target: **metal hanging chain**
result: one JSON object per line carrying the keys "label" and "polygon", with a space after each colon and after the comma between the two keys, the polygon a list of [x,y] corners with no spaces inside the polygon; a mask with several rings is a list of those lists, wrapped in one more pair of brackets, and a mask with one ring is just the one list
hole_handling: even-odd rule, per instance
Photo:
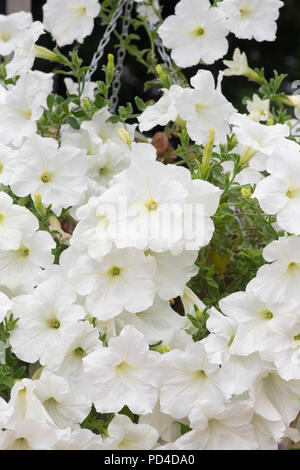
{"label": "metal hanging chain", "polygon": [[[154,41],[156,47],[162,60],[168,67],[172,72],[173,75],[172,80],[176,85],[180,82],[177,73],[174,68],[173,65],[172,61],[169,54],[166,49],[161,39],[157,36]],[[154,25],[150,22],[148,21],[147,23],[150,31],[152,32],[156,29]]]}
{"label": "metal hanging chain", "polygon": [[[121,80],[123,69],[124,60],[126,55],[126,48],[120,47],[117,54],[116,76],[112,84],[112,97],[111,95],[112,102],[111,111],[114,112],[118,104],[120,87],[121,87]],[[161,40],[157,37],[154,41],[163,62],[167,64],[168,68],[172,71],[174,83],[179,83],[179,79],[177,73],[174,69],[171,59],[164,46]],[[134,2],[133,0],[129,0],[125,7],[124,16],[122,26],[121,39],[124,40],[127,38],[130,24],[130,20]],[[154,31],[155,29],[154,25],[147,21],[150,31]]]}
{"label": "metal hanging chain", "polygon": [[[122,23],[121,40],[125,41],[128,35],[132,10],[134,4],[134,0],[120,0],[118,6],[114,12],[111,21],[107,27],[90,64],[90,69],[86,75],[86,80],[89,81],[97,69],[99,62],[103,56],[106,47],[110,40],[112,32],[116,28],[118,20],[121,16],[124,9],[124,14]],[[115,111],[118,104],[119,94],[123,69],[124,61],[126,54],[126,47],[119,47],[117,54],[116,75],[112,84],[112,95],[111,97],[112,101],[111,112]],[[179,83],[179,78],[174,68],[170,57],[160,38],[157,37],[154,41],[155,44],[162,60],[174,74],[172,78],[174,83]],[[152,23],[148,22],[149,31],[154,31],[155,27]]]}
{"label": "metal hanging chain", "polygon": [[[116,74],[112,84],[112,91],[111,100],[112,98],[111,112],[115,111],[118,104],[120,87],[121,87],[121,79],[123,71],[124,61],[126,54],[126,47],[120,47],[117,52],[117,61],[115,71]],[[123,16],[121,33],[120,38],[121,36],[121,41],[125,41],[128,35],[129,27],[130,25],[131,15],[134,3],[134,0],[128,0],[125,4],[124,16]]]}
{"label": "metal hanging chain", "polygon": [[97,50],[93,57],[90,65],[91,69],[87,72],[86,76],[86,80],[89,81],[97,69],[99,62],[103,55],[106,47],[110,40],[112,32],[116,28],[117,22],[119,18],[122,14],[124,6],[129,1],[131,2],[132,0],[120,0],[118,6],[114,12],[111,21],[107,27],[102,38],[99,43]]}

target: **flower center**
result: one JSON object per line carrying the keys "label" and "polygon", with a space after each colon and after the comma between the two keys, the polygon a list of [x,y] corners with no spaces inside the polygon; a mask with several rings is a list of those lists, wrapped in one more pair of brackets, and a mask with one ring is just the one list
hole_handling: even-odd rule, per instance
{"label": "flower center", "polygon": [[121,271],[121,269],[119,267],[115,266],[113,266],[110,271],[110,273],[112,276],[116,276],[120,275]]}
{"label": "flower center", "polygon": [[49,323],[50,327],[54,329],[58,329],[60,328],[60,324],[59,320],[58,320],[55,318],[49,321]]}
{"label": "flower center", "polygon": [[9,448],[9,449],[14,450],[30,450],[30,447],[26,438],[22,437],[21,438],[17,438],[12,444]]}
{"label": "flower center", "polygon": [[149,200],[145,205],[148,211],[156,211],[158,208],[158,203],[153,200]]}
{"label": "flower center", "polygon": [[22,108],[21,113],[24,117],[26,120],[30,120],[32,116],[32,110],[29,108],[25,108],[27,109],[23,109]]}
{"label": "flower center", "polygon": [[97,134],[99,138],[102,138],[100,139],[104,142],[102,143],[106,143],[108,141],[109,137],[110,136],[106,135],[104,130],[102,129],[98,131]]}
{"label": "flower center", "polygon": [[271,320],[273,318],[273,314],[270,311],[266,310],[262,312],[262,317],[266,320]]}
{"label": "flower center", "polygon": [[98,225],[102,225],[102,227],[106,228],[110,225],[110,221],[109,220],[106,216],[106,215],[101,214],[97,214],[97,218],[99,219]]}
{"label": "flower center", "polygon": [[79,348],[76,348],[73,352],[75,355],[81,359],[87,356],[87,354],[83,348],[81,347],[77,347]]}
{"label": "flower center", "polygon": [[46,183],[50,182],[52,178],[52,174],[48,172],[44,172],[41,177],[41,181],[44,183]]}
{"label": "flower center", "polygon": [[295,198],[300,196],[300,187],[295,186],[291,185],[287,190],[286,192],[286,196],[291,199]]}
{"label": "flower center", "polygon": [[12,37],[11,33],[3,31],[2,33],[1,31],[1,40],[4,42],[8,42],[11,38]]}
{"label": "flower center", "polygon": [[193,34],[196,36],[200,36],[204,35],[205,31],[201,26],[196,27],[193,31]]}
{"label": "flower center", "polygon": [[79,13],[77,14],[82,16],[86,15],[86,7],[82,5],[80,5],[76,8],[76,12]]}
{"label": "flower center", "polygon": [[244,17],[250,14],[252,11],[249,7],[248,5],[245,5],[241,8],[240,9],[241,16],[245,16]]}
{"label": "flower center", "polygon": [[197,113],[201,113],[204,107],[204,105],[200,102],[195,105],[196,111]]}
{"label": "flower center", "polygon": [[296,341],[300,341],[300,333],[298,334],[295,336],[294,337],[295,342]]}
{"label": "flower center", "polygon": [[290,262],[288,266],[288,270],[291,271],[295,271],[295,270],[300,268],[300,263],[292,262]]}
{"label": "flower center", "polygon": [[131,369],[132,368],[126,361],[122,361],[121,363],[116,366],[116,373],[125,373]]}
{"label": "flower center", "polygon": [[99,168],[99,175],[102,176],[106,174],[107,172],[107,168],[105,167],[101,167],[103,168]]}
{"label": "flower center", "polygon": [[194,372],[194,374],[196,377],[197,378],[203,378],[203,379],[207,377],[207,376],[204,370],[198,370]]}
{"label": "flower center", "polygon": [[22,257],[26,257],[29,256],[30,252],[30,250],[26,247],[22,245],[21,246],[18,250],[18,254]]}

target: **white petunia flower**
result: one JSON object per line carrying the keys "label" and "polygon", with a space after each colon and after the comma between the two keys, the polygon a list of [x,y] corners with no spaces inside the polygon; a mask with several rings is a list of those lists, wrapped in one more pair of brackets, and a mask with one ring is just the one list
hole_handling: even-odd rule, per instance
{"label": "white petunia flower", "polygon": [[154,105],[148,106],[138,118],[140,131],[142,132],[147,131],[153,128],[158,125],[165,126],[168,122],[172,121],[176,121],[178,114],[176,106],[176,100],[180,95],[183,89],[183,88],[177,85],[173,85],[168,89],[162,89],[163,95]]}
{"label": "white petunia flower", "polygon": [[184,328],[186,323],[186,319],[175,312],[170,306],[169,302],[165,302],[157,297],[154,300],[153,305],[145,311],[134,314],[124,311],[117,319],[123,326],[128,325],[132,325],[145,336],[149,344],[155,344],[161,341],[165,345],[169,345],[169,343],[172,338],[174,332]]}
{"label": "white petunia flower", "polygon": [[63,377],[69,384],[72,390],[78,390],[80,394],[86,396],[88,395],[89,385],[86,374],[84,370],[84,366],[83,359],[102,345],[99,339],[99,331],[86,321],[81,321],[64,330],[63,341],[59,344],[57,348],[50,348],[50,352],[46,359],[46,367],[57,375]]}
{"label": "white petunia flower", "polygon": [[250,395],[253,399],[255,411],[256,413],[265,419],[272,421],[282,421],[287,428],[298,414],[300,410],[299,396],[300,396],[300,380],[292,380],[286,381],[280,376],[272,363],[267,363],[258,376],[250,390]]}
{"label": "white petunia flower", "polygon": [[38,221],[34,215],[27,209],[21,206],[14,204],[10,196],[3,192],[0,192],[0,250],[15,250],[19,248],[22,237],[22,232],[29,234],[35,232],[38,228]]}
{"label": "white petunia flower", "polygon": [[102,143],[98,141],[97,137],[94,136],[85,129],[81,129],[77,130],[73,129],[70,125],[63,125],[61,131],[61,141],[62,145],[71,146],[76,147],[84,151],[85,155],[88,157],[97,157],[100,153],[102,147]]}
{"label": "white petunia flower", "polygon": [[210,361],[223,366],[220,370],[220,380],[223,386],[233,394],[238,395],[247,391],[250,387],[261,370],[262,366],[262,362],[259,356],[255,354],[251,354],[242,356],[233,352],[232,345],[238,331],[239,323],[235,318],[219,313],[216,309],[212,308],[209,312],[209,317],[206,325],[211,334],[206,337],[203,341],[204,346]]}
{"label": "white petunia flower", "polygon": [[14,51],[16,47],[23,39],[24,33],[26,34],[31,25],[32,21],[32,14],[24,11],[18,11],[20,12],[13,13],[9,15],[0,15],[0,56],[6,56],[10,54]]}
{"label": "white petunia flower", "polygon": [[182,418],[188,416],[192,409],[196,400],[201,396],[203,399],[218,400],[223,399],[228,394],[220,388],[218,377],[219,366],[209,361],[202,342],[197,342],[188,345],[185,351],[174,350],[168,353],[164,354],[163,358],[166,369],[163,385],[160,390],[160,402],[162,412],[169,414],[175,418]]}
{"label": "white petunia flower", "polygon": [[247,76],[249,72],[248,60],[246,55],[245,52],[241,53],[240,48],[235,48],[232,60],[224,60],[223,62],[228,68],[224,70],[224,75],[227,76]]}
{"label": "white petunia flower", "polygon": [[87,187],[85,176],[87,169],[87,164],[82,152],[76,148],[67,146],[58,147],[58,143],[54,139],[41,137],[37,135],[33,135],[25,143],[20,150],[18,159],[12,163],[14,172],[11,176],[10,185],[15,194],[21,197],[31,194],[32,198],[36,192],[41,194],[43,204],[47,206],[52,205],[52,209],[56,215],[60,214],[62,209],[81,202],[83,193]]}
{"label": "white petunia flower", "polygon": [[[86,130],[90,134],[90,138],[94,143],[103,145],[109,142],[113,142],[119,145],[123,145],[123,149],[127,149],[127,145],[122,142],[118,133],[119,129],[124,129],[124,125],[121,123],[112,123],[106,121],[113,115],[108,111],[107,107],[105,107],[95,113],[90,121],[84,121],[81,125],[81,129]],[[130,135],[133,141],[134,139],[134,133],[135,125],[127,125],[126,128]]]}
{"label": "white petunia flower", "polygon": [[299,306],[294,312],[290,314],[287,312],[282,317],[281,316],[271,328],[274,332],[274,339],[275,347],[272,348],[273,345],[270,341],[270,346],[264,354],[264,358],[273,361],[275,364],[281,377],[286,380],[300,380],[300,321]]}
{"label": "white petunia flower", "polygon": [[178,113],[183,120],[187,121],[187,131],[190,137],[198,144],[205,144],[209,136],[209,129],[214,127],[216,135],[216,144],[226,141],[226,135],[230,133],[229,120],[234,111],[233,106],[226,99],[220,91],[216,90],[214,78],[210,71],[200,70],[191,80],[192,89],[184,89],[180,95],[176,100],[176,105]]}
{"label": "white petunia flower", "polygon": [[171,56],[175,63],[181,67],[189,67],[198,64],[201,60],[210,65],[225,55],[228,49],[228,42],[226,38],[229,32],[225,14],[216,8],[212,8],[209,0],[182,0],[176,4],[175,15],[169,16],[158,29],[158,33],[162,39],[165,46],[172,49]]}
{"label": "white petunia flower", "polygon": [[43,107],[46,107],[46,102],[47,96],[51,93],[53,85],[52,74],[47,74],[37,71],[30,71],[20,78],[15,86],[11,86],[5,92],[3,97],[4,101],[1,107],[0,122],[0,135],[1,141],[5,144],[12,143],[17,146],[22,144],[23,139],[32,135],[37,129],[36,121],[41,117],[44,111]]}
{"label": "white petunia flower", "polygon": [[55,450],[104,450],[104,446],[103,441],[101,435],[95,434],[89,430],[78,427],[74,431],[69,428],[59,435],[58,439],[55,445]]}
{"label": "white petunia flower", "polygon": [[83,359],[85,370],[92,385],[90,389],[90,396],[98,412],[104,413],[111,412],[119,412],[126,404],[133,413],[144,414],[150,413],[153,409],[157,401],[158,395],[158,388],[161,382],[164,369],[162,362],[162,356],[158,353],[153,351],[149,351],[149,347],[144,336],[132,326],[128,325],[121,332],[119,336],[108,341],[108,347],[100,348]]}
{"label": "white petunia flower", "polygon": [[252,292],[259,297],[263,297],[273,302],[285,302],[285,303],[298,301],[299,294],[300,272],[300,238],[295,236],[289,237],[282,237],[272,242],[264,248],[263,253],[264,259],[271,264],[266,264],[259,268],[255,278],[250,281],[247,286],[247,291]]}
{"label": "white petunia flower", "polygon": [[158,431],[151,426],[144,424],[134,424],[128,416],[117,414],[110,423],[108,427],[109,438],[104,440],[104,445],[106,449],[121,450],[148,450],[153,448],[157,441],[159,436]]}
{"label": "white petunia flower", "polygon": [[277,27],[276,22],[279,16],[279,9],[283,6],[283,2],[279,0],[224,0],[218,4],[218,9],[225,13],[228,19],[228,24],[230,31],[234,33],[238,38],[245,39],[250,39],[254,38],[257,41],[274,41],[276,38],[276,31]]}
{"label": "white petunia flower", "polygon": [[25,378],[24,379],[16,381],[11,390],[9,405],[13,411],[11,416],[7,425],[7,429],[14,429],[19,422],[25,420],[34,420],[49,426],[55,427],[54,423],[39,399],[38,398],[35,393],[36,381]]}
{"label": "white petunia flower", "polygon": [[[240,114],[236,114],[232,116],[230,123],[233,124],[233,132],[235,133],[239,143],[245,146],[245,152],[241,159],[241,164],[246,164],[250,159],[250,166],[259,171],[265,171],[268,158],[281,147],[283,151],[290,149],[292,149],[297,145],[285,138],[289,136],[290,131],[287,125],[278,124],[270,126],[256,122],[255,122],[248,116]],[[249,158],[247,158],[247,154],[249,154]]]}
{"label": "white petunia flower", "polygon": [[253,450],[258,448],[258,446],[251,421],[253,416],[253,405],[251,401],[240,399],[225,403],[200,398],[194,405],[189,417],[190,423],[193,430],[181,436],[176,442],[177,449],[202,450]]}
{"label": "white petunia flower", "polygon": [[113,245],[113,241],[109,232],[109,227],[111,223],[110,216],[114,217],[105,205],[101,204],[101,197],[90,197],[87,203],[76,210],[76,219],[79,220],[72,235],[71,244],[72,246],[81,251],[87,250],[88,254],[93,258],[98,259],[108,254],[111,250]]}
{"label": "white petunia flower", "polygon": [[72,44],[75,40],[82,44],[84,38],[92,33],[94,25],[94,18],[100,13],[100,5],[98,0],[64,0],[63,4],[60,0],[47,0],[46,4],[43,7],[43,20],[45,27],[52,35],[59,47],[61,47],[67,44]]}
{"label": "white petunia flower", "polygon": [[186,251],[176,256],[174,256],[168,251],[161,253],[156,253],[150,250],[146,253],[149,254],[155,259],[157,266],[154,278],[154,280],[158,296],[164,300],[169,300],[183,294],[185,286],[190,279],[198,273],[199,268],[194,264],[198,257],[198,251]]}
{"label": "white petunia flower", "polygon": [[33,287],[37,284],[41,273],[41,269],[53,264],[54,258],[50,251],[55,248],[56,244],[50,234],[45,231],[38,231],[36,232],[27,234],[27,233],[22,234],[19,247],[15,250],[0,250],[0,284],[5,285],[13,291],[19,291],[22,289]]}
{"label": "white petunia flower", "polygon": [[8,79],[9,78],[18,75],[22,75],[27,72],[31,70],[34,63],[35,57],[35,44],[39,38],[44,32],[43,26],[41,22],[37,21],[31,24],[31,28],[27,31],[21,41],[18,42],[14,52],[13,58],[11,62],[7,64],[6,69]]}
{"label": "white petunia flower", "polygon": [[210,360],[214,363],[224,365],[230,359],[231,353],[230,349],[238,328],[238,323],[233,319],[220,313],[216,309],[212,308],[209,312],[209,317],[206,323],[206,327],[212,333],[203,340],[204,346]]}
{"label": "white petunia flower", "polygon": [[276,153],[268,160],[267,169],[270,175],[259,182],[253,194],[258,200],[263,211],[268,214],[277,214],[277,222],[280,228],[288,232],[295,234],[300,234],[300,158],[299,147],[296,143],[294,147],[288,148],[288,159],[284,151]]}
{"label": "white petunia flower", "polygon": [[0,446],[1,450],[52,450],[57,440],[57,433],[55,428],[41,423],[37,420],[28,419],[20,421],[15,425],[14,430],[0,430]]}
{"label": "white petunia flower", "polygon": [[270,99],[262,100],[258,95],[254,94],[252,100],[253,101],[249,100],[246,101],[247,107],[247,109],[249,113],[249,117],[254,121],[258,122],[263,121],[267,121],[269,117],[270,113]]}
{"label": "white petunia flower", "polygon": [[182,237],[182,223],[181,219],[184,209],[184,205],[188,192],[174,173],[173,165],[165,165],[155,160],[156,154],[154,148],[148,144],[133,147],[131,166],[116,176],[108,190],[101,195],[103,203],[116,207],[117,219],[115,224],[111,228],[112,237],[119,248],[134,247],[144,250],[148,248],[154,251],[160,252],[168,250],[178,240]]}
{"label": "white petunia flower", "polygon": [[62,378],[57,376],[49,371],[43,370],[40,378],[35,383],[34,393],[38,398],[57,427],[63,429],[70,426],[71,428],[82,422],[90,412],[91,404],[86,397],[79,395],[77,391],[72,390],[66,381]]}
{"label": "white petunia flower", "polygon": [[[144,310],[151,306],[153,302],[155,294],[155,289],[153,278],[156,268],[155,260],[150,256],[145,257],[144,253],[134,248],[126,249],[113,249],[103,258],[93,259],[88,255],[77,251],[71,247],[62,254],[61,261],[62,265],[67,271],[68,279],[78,294],[86,296],[86,305],[89,312],[100,320],[108,320],[119,314],[125,309],[132,313],[136,313]],[[74,254],[76,259],[74,264]]]}
{"label": "white petunia flower", "polygon": [[87,160],[89,167],[87,175],[89,177],[99,185],[106,187],[109,185],[114,176],[120,173],[129,166],[130,162],[129,157],[129,153],[122,143],[116,144],[113,142],[108,142],[103,145],[98,155],[97,156],[91,155],[87,155]]}
{"label": "white petunia flower", "polygon": [[284,434],[286,427],[281,419],[275,420],[269,420],[264,418],[258,414],[254,414],[252,421],[254,432],[259,445],[259,450],[278,450],[278,444],[282,438]]}
{"label": "white petunia flower", "polygon": [[225,314],[238,323],[237,333],[233,336],[230,349],[233,354],[247,356],[252,353],[264,351],[269,349],[269,345],[272,340],[272,325],[276,323],[277,319],[282,315],[287,314],[285,304],[280,304],[270,303],[260,299],[250,292],[236,292],[222,299],[219,303],[220,308]]}
{"label": "white petunia flower", "polygon": [[[159,404],[157,404],[151,414],[140,416],[139,420],[139,424],[146,424],[151,426],[156,429],[159,433],[162,440],[166,442],[174,441],[181,436],[181,430],[180,423],[173,418],[171,416],[161,412]],[[181,423],[186,425],[190,424],[187,418],[181,420]]]}
{"label": "white petunia flower", "polygon": [[57,276],[42,283],[36,288],[34,294],[18,296],[13,299],[13,312],[19,320],[10,337],[10,343],[15,354],[21,359],[32,363],[38,360],[43,363],[47,360],[47,356],[51,354],[51,349],[58,348],[63,340],[64,331],[68,326],[73,325],[85,317],[85,311],[81,306],[74,304],[76,299],[76,295],[68,285],[64,282],[62,290],[62,278]]}
{"label": "white petunia flower", "polygon": [[96,186],[100,185],[104,187],[108,186],[113,177],[129,166],[130,160],[130,153],[128,148],[119,138],[117,143],[109,139],[107,142],[103,143],[96,134],[94,134],[85,129],[81,129],[79,132],[65,125],[62,134],[62,144],[79,148],[86,153],[86,163],[88,167],[87,175]]}

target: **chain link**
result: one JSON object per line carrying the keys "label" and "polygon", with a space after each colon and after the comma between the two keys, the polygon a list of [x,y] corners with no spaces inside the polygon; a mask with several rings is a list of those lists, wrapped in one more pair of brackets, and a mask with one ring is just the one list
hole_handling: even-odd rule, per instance
{"label": "chain link", "polygon": [[[112,84],[112,93],[111,97],[112,103],[111,108],[111,112],[115,111],[117,107],[119,98],[119,93],[121,85],[121,79],[123,71],[124,61],[126,54],[126,48],[122,46],[118,50],[117,54],[116,73],[114,80]],[[121,41],[125,41],[128,35],[129,28],[130,24],[131,15],[134,3],[134,0],[128,0],[125,4],[125,8],[122,23],[121,37]]]}
{"label": "chain link", "polygon": [[102,38],[99,43],[97,50],[94,55],[91,62],[90,66],[90,70],[86,73],[86,80],[89,81],[97,69],[99,62],[104,54],[105,48],[109,42],[113,31],[116,28],[117,22],[123,11],[124,6],[129,0],[120,0],[118,6],[115,11],[112,17],[111,21],[107,27]]}

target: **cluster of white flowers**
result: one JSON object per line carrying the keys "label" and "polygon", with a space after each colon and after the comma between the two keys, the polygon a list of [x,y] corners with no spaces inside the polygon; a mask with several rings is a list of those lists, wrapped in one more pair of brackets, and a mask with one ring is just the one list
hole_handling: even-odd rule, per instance
{"label": "cluster of white flowers", "polygon": [[[6,344],[20,361],[30,364],[31,376],[17,381],[12,387],[9,401],[0,398],[0,449],[103,449],[275,449],[300,411],[300,164],[299,145],[289,139],[289,125],[269,123],[270,103],[255,96],[247,105],[249,115],[238,114],[209,71],[199,70],[187,88],[175,85],[163,90],[163,96],[139,116],[137,125],[114,123],[107,106],[97,111],[77,129],[65,123],[56,139],[41,135],[37,124],[42,115],[53,86],[53,75],[32,70],[35,54],[35,43],[44,30],[50,31],[59,46],[83,40],[92,30],[101,6],[97,0],[47,0],[44,9],[44,23],[33,22],[29,14],[23,12],[0,18],[0,54],[7,56],[14,54],[7,66],[7,78],[21,77],[0,89],[0,294],[0,322],[12,315],[18,320]],[[171,123],[184,123],[188,135],[198,146],[205,146],[214,128],[214,145],[225,144],[227,136],[234,134],[241,165],[235,181],[240,184],[257,184],[254,194],[264,212],[277,216],[276,230],[287,233],[267,246],[262,254],[268,264],[261,267],[244,292],[233,293],[219,301],[219,310],[210,307],[207,325],[209,335],[198,341],[193,340],[193,329],[187,316],[204,313],[205,306],[186,284],[196,275],[199,250],[209,244],[214,232],[213,217],[217,210],[222,192],[218,187],[193,175],[184,166],[161,163],[152,144],[135,142],[136,126],[142,132]],[[159,28],[159,34],[177,64],[184,67],[197,64],[200,59],[209,64],[225,55],[228,45],[226,37],[230,31],[240,38],[273,41],[281,0],[222,0],[214,8],[208,0],[180,0],[173,15],[166,19]],[[112,416],[106,434],[102,436],[80,426],[93,408],[97,413]],[[225,75],[250,73],[246,57],[237,51]],[[72,234],[65,233],[57,220],[66,209],[72,216],[75,227]],[[42,229],[36,215],[51,206],[52,213],[49,231]],[[182,316],[174,311],[169,301],[180,296],[184,310]],[[57,237],[67,246],[56,262],[54,255]],[[83,96],[93,99],[94,83],[88,83]],[[65,81],[71,93],[77,93],[75,82]],[[139,418],[133,421],[124,413],[124,406]],[[224,173],[234,171],[229,161],[222,164]],[[140,4],[140,13],[146,15],[149,5]]]}
{"label": "cluster of white flowers", "polygon": [[279,15],[279,9],[283,6],[283,2],[279,0],[222,0],[214,7],[209,0],[181,0],[176,4],[175,14],[168,17],[159,28],[158,32],[165,46],[172,49],[172,58],[179,67],[188,67],[199,64],[200,59],[208,65],[225,56],[228,50],[227,36],[231,31],[237,38],[246,39],[255,39],[259,41],[274,41],[276,36],[276,21]]}

